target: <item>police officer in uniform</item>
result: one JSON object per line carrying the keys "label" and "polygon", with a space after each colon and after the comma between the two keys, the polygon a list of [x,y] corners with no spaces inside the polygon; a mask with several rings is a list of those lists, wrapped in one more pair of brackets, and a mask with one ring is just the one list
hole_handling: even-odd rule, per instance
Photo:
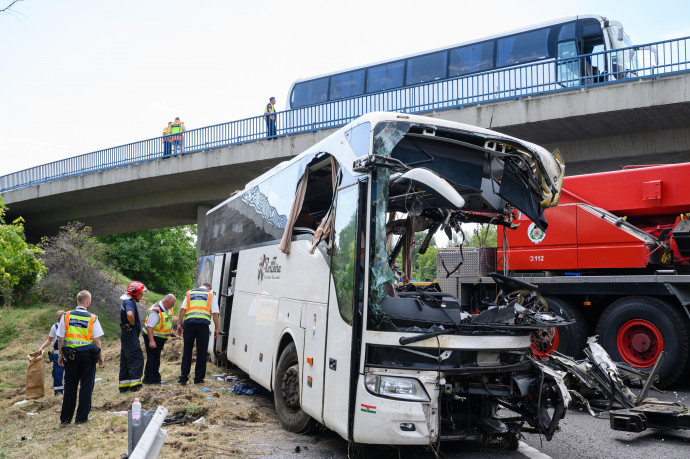
{"label": "police officer in uniform", "polygon": [[83,423],[89,420],[88,416],[91,408],[91,399],[95,380],[96,368],[96,363],[103,365],[100,337],[103,336],[103,331],[96,315],[89,313],[87,310],[91,303],[91,294],[85,290],[77,294],[77,308],[64,314],[58,327],[57,334],[59,340],[58,351],[58,364],[65,368],[64,381],[64,394],[60,418],[62,425],[71,423],[77,401],[77,390],[79,385],[79,402],[74,423]]}
{"label": "police officer in uniform", "polygon": [[144,339],[146,354],[146,361],[144,372],[143,384],[161,384],[161,377],[159,372],[160,364],[160,357],[163,348],[172,331],[172,312],[176,299],[174,295],[168,293],[163,300],[158,302],[149,308],[147,317],[145,323],[145,328],[142,332]]}
{"label": "police officer in uniform", "polygon": [[144,364],[144,359],[139,340],[139,336],[141,332],[141,323],[139,317],[138,308],[136,304],[147,290],[144,284],[137,281],[130,283],[125,294],[119,298],[123,300],[121,305],[120,314],[121,340],[120,366],[119,377],[119,388],[120,392],[134,391],[141,389],[142,385],[141,380]]}
{"label": "police officer in uniform", "polygon": [[219,335],[219,308],[217,298],[211,291],[211,285],[205,282],[201,287],[193,289],[187,292],[180,309],[177,331],[178,335],[183,334],[183,353],[181,365],[181,373],[178,379],[181,385],[185,385],[188,381],[191,368],[192,350],[196,340],[196,360],[194,380],[195,384],[203,383],[206,371],[210,326],[212,320],[215,326],[214,333],[214,339]]}
{"label": "police officer in uniform", "polygon": [[275,113],[276,111],[274,106],[276,102],[275,97],[270,97],[269,102],[266,106],[264,113],[264,117],[266,125],[267,133],[267,137],[270,141],[275,138],[277,133],[277,122]]}

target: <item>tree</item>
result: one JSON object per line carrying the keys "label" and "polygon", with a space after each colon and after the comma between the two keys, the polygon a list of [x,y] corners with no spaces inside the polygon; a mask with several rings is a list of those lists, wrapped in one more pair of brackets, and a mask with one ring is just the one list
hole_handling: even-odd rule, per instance
{"label": "tree", "polygon": [[47,273],[40,281],[36,287],[37,293],[44,301],[55,304],[65,304],[70,305],[74,303],[77,293],[82,290],[87,290],[91,293],[94,304],[98,304],[106,301],[112,297],[112,290],[116,288],[114,284],[99,268],[104,259],[104,247],[91,235],[91,228],[78,222],[72,222],[60,229],[57,235],[43,238],[40,245],[43,250],[41,257],[47,269]]}
{"label": "tree", "polygon": [[24,0],[11,0],[9,4],[8,3],[6,7],[0,9],[0,14],[10,14],[12,9],[14,5]]}
{"label": "tree", "polygon": [[476,225],[476,226],[473,232],[467,235],[465,245],[468,247],[497,247],[497,227],[494,225]]}
{"label": "tree", "polygon": [[[427,231],[415,232],[412,253],[412,264],[413,276],[412,280],[418,281],[436,278],[436,261],[438,251],[436,245],[435,238],[432,237],[426,252],[420,255],[419,251],[423,242],[427,235]],[[402,250],[396,259],[396,262],[400,268],[403,266],[402,259]]]}
{"label": "tree", "polygon": [[195,238],[196,232],[196,224],[178,227],[148,230],[100,237],[99,240],[106,245],[106,258],[113,262],[121,272],[132,279],[143,282],[148,289],[163,293],[176,292],[183,292],[193,287],[195,282],[195,270],[197,262]]}
{"label": "tree", "polygon": [[29,244],[25,241],[23,221],[21,217],[9,224],[5,224],[4,215],[7,209],[0,195],[0,302],[6,305],[14,303],[22,299],[45,271],[45,267],[36,257],[41,254],[41,250]]}

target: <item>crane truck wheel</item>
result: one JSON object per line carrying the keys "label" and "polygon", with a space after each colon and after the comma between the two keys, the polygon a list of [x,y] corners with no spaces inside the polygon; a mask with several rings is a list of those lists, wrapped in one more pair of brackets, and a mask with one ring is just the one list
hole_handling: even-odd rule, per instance
{"label": "crane truck wheel", "polygon": [[311,430],[314,422],[312,418],[301,409],[300,398],[300,376],[297,351],[294,343],[290,343],[282,352],[277,363],[274,386],[274,400],[277,414],[282,426],[289,431],[297,433],[303,433]]}
{"label": "crane truck wheel", "polygon": [[566,320],[575,320],[575,323],[564,327],[556,328],[548,343],[544,343],[539,340],[537,335],[532,335],[532,351],[535,356],[544,357],[555,350],[561,353],[577,358],[581,358],[588,334],[587,324],[581,312],[569,303],[557,297],[548,296],[544,298],[547,302],[549,311],[554,312]]}
{"label": "crane truck wheel", "polygon": [[619,298],[602,313],[597,326],[597,333],[600,338],[600,343],[609,354],[614,361],[621,361],[649,371],[663,349],[667,354],[659,373],[659,387],[669,387],[681,378],[688,367],[690,359],[690,325],[685,317],[671,305],[656,298],[639,296]]}

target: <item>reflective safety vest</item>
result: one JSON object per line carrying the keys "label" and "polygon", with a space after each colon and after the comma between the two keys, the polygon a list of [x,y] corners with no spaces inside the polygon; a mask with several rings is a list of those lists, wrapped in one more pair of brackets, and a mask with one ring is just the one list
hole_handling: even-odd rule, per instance
{"label": "reflective safety vest", "polygon": [[148,327],[148,322],[150,313],[156,311],[159,315],[159,320],[153,328],[153,335],[158,338],[167,339],[170,337],[172,328],[172,313],[169,311],[165,311],[165,308],[157,303],[148,310],[148,313],[144,324]]}
{"label": "reflective safety vest", "polygon": [[71,348],[76,348],[86,346],[93,343],[93,327],[97,316],[86,311],[78,310],[73,310],[65,313],[65,346]]}
{"label": "reflective safety vest", "polygon": [[273,120],[275,119],[275,116],[271,114],[276,113],[275,112],[275,109],[273,105],[269,102],[266,107],[264,113],[265,115],[270,114],[272,115],[270,116],[264,116],[264,119],[268,119],[266,118]]}
{"label": "reflective safety vest", "polygon": [[213,293],[203,288],[199,288],[197,289],[193,289],[187,292],[186,301],[186,306],[184,318],[184,323],[199,323],[210,324],[212,319],[211,308]]}
{"label": "reflective safety vest", "polygon": [[182,136],[180,135],[174,135],[176,134],[180,134],[184,131],[183,130],[184,123],[180,121],[175,121],[177,122],[172,123],[169,128],[170,129],[169,133],[173,136],[171,140],[182,140]]}

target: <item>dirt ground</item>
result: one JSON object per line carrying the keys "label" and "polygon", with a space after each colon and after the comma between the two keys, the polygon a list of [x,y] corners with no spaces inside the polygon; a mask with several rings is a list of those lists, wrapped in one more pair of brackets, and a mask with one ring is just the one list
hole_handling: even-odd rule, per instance
{"label": "dirt ground", "polygon": [[[45,379],[46,397],[17,406],[12,404],[24,400],[25,382],[12,391],[5,391],[0,406],[0,422],[3,426],[0,436],[0,457],[57,457],[118,458],[127,453],[127,417],[116,413],[130,408],[135,395],[141,400],[143,410],[153,410],[162,405],[171,413],[183,412],[188,416],[189,424],[165,426],[168,435],[160,457],[172,458],[191,457],[207,458],[216,457],[341,457],[347,455],[347,443],[328,431],[311,433],[305,436],[288,433],[281,428],[274,409],[272,394],[260,395],[237,395],[227,390],[234,385],[234,381],[214,381],[210,374],[221,372],[214,365],[208,364],[209,374],[205,384],[181,386],[176,381],[182,349],[181,339],[174,337],[166,344],[162,355],[161,372],[164,383],[158,386],[145,386],[140,392],[120,394],[118,388],[119,345],[115,341],[104,350],[105,366],[98,368],[92,403],[91,421],[81,425],[59,426],[59,419],[62,397],[52,395],[51,365],[45,364]],[[245,376],[239,371],[229,371],[228,375],[236,375],[241,381]],[[190,423],[202,417],[206,420],[195,424]]]}

